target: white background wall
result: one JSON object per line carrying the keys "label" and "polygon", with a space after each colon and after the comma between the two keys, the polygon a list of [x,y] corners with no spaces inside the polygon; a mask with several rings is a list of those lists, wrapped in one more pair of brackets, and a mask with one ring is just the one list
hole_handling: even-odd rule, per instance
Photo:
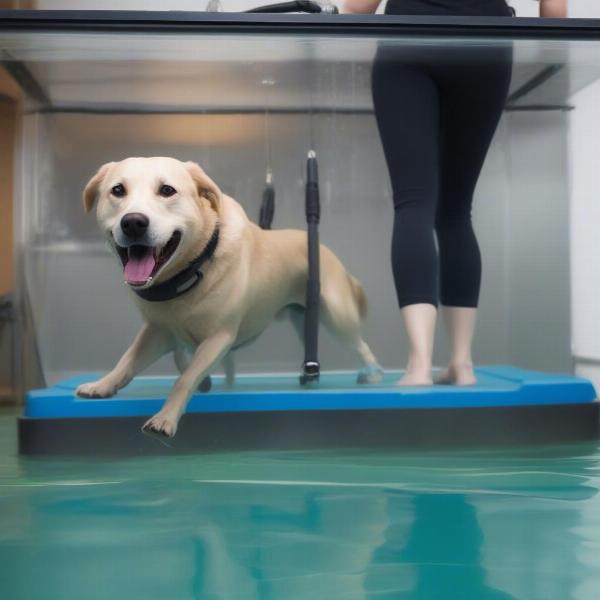
{"label": "white background wall", "polygon": [[577,372],[592,379],[600,387],[600,244],[598,236],[600,229],[600,156],[599,148],[600,132],[600,115],[598,111],[600,90],[600,81],[579,92],[572,100],[575,109],[570,116],[570,168],[571,190],[570,196],[571,214],[572,335],[572,348]]}
{"label": "white background wall", "polygon": [[[569,0],[569,16],[577,18],[588,18],[600,16],[600,0]],[[537,16],[540,3],[535,0],[509,0],[509,4],[516,9],[518,16]]]}

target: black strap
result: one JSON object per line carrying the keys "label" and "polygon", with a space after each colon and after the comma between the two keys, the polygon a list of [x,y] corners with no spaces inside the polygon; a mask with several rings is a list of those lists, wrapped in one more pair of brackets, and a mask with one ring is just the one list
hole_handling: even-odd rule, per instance
{"label": "black strap", "polygon": [[275,191],[273,186],[271,183],[267,183],[263,192],[263,196],[259,214],[259,225],[262,229],[269,230],[271,229],[274,216],[275,202]]}
{"label": "black strap", "polygon": [[147,301],[154,302],[159,302],[171,300],[184,294],[194,288],[203,278],[203,274],[201,268],[206,262],[212,258],[217,247],[219,239],[219,224],[217,223],[213,233],[208,243],[200,255],[190,263],[187,267],[165,282],[145,289],[132,289],[141,298]]}

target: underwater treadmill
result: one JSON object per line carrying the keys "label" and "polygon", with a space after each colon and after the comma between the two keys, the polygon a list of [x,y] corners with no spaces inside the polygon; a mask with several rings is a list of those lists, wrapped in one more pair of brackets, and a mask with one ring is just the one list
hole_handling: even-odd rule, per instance
{"label": "underwater treadmill", "polygon": [[159,410],[174,382],[173,378],[138,378],[111,399],[84,399],[74,395],[77,386],[98,377],[96,373],[69,379],[49,388],[28,392],[25,413],[19,421],[19,444],[21,453],[31,455],[54,454],[103,454],[278,449],[462,447],[566,442],[598,438],[599,405],[593,385],[587,380],[573,376],[539,373],[506,366],[490,366],[477,369],[478,384],[472,387],[438,386],[401,388],[395,385],[399,372],[388,372],[383,382],[375,385],[355,384],[356,373],[322,373],[318,385],[305,387],[300,384],[297,375],[240,375],[230,388],[222,378],[214,377],[212,392],[193,395],[174,439],[166,441],[167,447],[141,433],[140,429],[147,418]]}
{"label": "underwater treadmill", "polygon": [[[212,390],[194,394],[180,423],[176,437],[161,442],[140,432],[146,419],[160,410],[176,379],[169,377],[138,377],[111,399],[78,398],[74,391],[82,383],[96,379],[100,374],[90,372],[26,393],[24,413],[18,423],[19,451],[25,455],[119,455],[247,450],[366,449],[456,447],[482,447],[567,442],[596,439],[599,435],[600,407],[592,382],[579,377],[530,371],[508,366],[489,366],[477,368],[477,385],[466,387],[447,386],[401,387],[394,385],[401,373],[388,371],[380,384],[358,385],[355,371],[321,372],[317,354],[316,312],[306,327],[304,371],[300,380],[297,374],[240,374],[230,386],[223,377],[212,377]],[[340,19],[332,15],[268,15],[79,11],[0,11],[0,32],[30,36],[13,48],[26,58],[35,55],[34,35],[48,36],[64,32],[157,34],[180,34],[188,41],[207,36],[282,35],[358,36],[374,40],[401,35],[409,37],[446,36],[477,40],[483,35],[501,39],[550,40],[565,37],[583,42],[598,37],[600,22],[493,18],[355,17]],[[235,104],[210,106],[206,98],[195,105],[167,106],[85,100],[79,104],[67,96],[57,104],[23,63],[6,59],[6,66],[41,114],[193,114],[211,109],[216,114],[261,113],[261,105],[242,109]],[[600,69],[567,74],[561,65],[552,65],[538,73],[516,72],[522,78],[509,98],[506,111],[569,111],[566,94],[600,78]],[[312,197],[307,193],[307,219],[314,244],[317,240],[318,190],[315,184]],[[340,114],[369,114],[369,106],[351,104],[340,108]],[[284,104],[272,112],[284,115],[300,113],[305,108]],[[545,84],[541,105],[532,91]],[[312,295],[318,299],[318,270]],[[314,114],[328,110],[328,106],[315,106]],[[61,86],[46,86],[57,94]],[[227,88],[227,98],[236,98]],[[259,43],[256,51],[266,52]],[[47,71],[38,69],[38,78]]]}

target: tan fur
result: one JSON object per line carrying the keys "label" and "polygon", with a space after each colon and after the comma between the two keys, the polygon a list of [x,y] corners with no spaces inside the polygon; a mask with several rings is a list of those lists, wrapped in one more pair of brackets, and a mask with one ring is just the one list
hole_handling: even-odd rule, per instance
{"label": "tan fur", "polygon": [[358,280],[350,274],[348,273],[349,278],[351,287],[354,295],[355,300],[359,308],[359,312],[361,319],[366,318],[368,311],[368,301],[364,289]]}
{"label": "tan fur", "polygon": [[83,194],[83,202],[85,213],[90,212],[96,200],[99,190],[99,186],[114,163],[105,163],[90,180],[85,187]]}
{"label": "tan fur", "polygon": [[[184,295],[166,302],[148,302],[131,293],[147,324],[111,373],[96,382],[80,386],[76,393],[88,397],[107,397],[125,385],[139,372],[167,352],[175,352],[178,366],[183,370],[162,410],[145,424],[145,430],[172,436],[191,395],[205,376],[234,348],[250,341],[262,332],[281,309],[290,305],[304,305],[307,273],[307,241],[305,232],[297,230],[263,230],[249,220],[240,204],[228,196],[194,163],[184,163],[168,158],[136,158],[104,165],[88,184],[84,192],[84,203],[87,211],[97,197],[97,216],[100,227],[113,241],[121,239],[120,220],[127,212],[142,212],[149,217],[151,234],[159,246],[165,243],[176,229],[182,232],[181,242],[175,254],[145,287],[167,280],[180,271],[204,249],[218,223],[221,232],[214,258],[203,268],[204,278],[200,284]],[[382,374],[374,356],[360,335],[361,320],[367,312],[366,296],[358,281],[347,272],[335,254],[322,244],[320,257],[321,279],[321,314],[324,324],[343,341],[354,347],[369,371],[360,381],[371,382],[380,380]],[[155,189],[161,181],[172,186],[179,192],[172,198],[157,197]],[[110,188],[123,181],[129,191],[126,199],[111,198]],[[189,366],[183,359],[184,352],[190,355]]]}
{"label": "tan fur", "polygon": [[201,167],[194,162],[188,161],[185,166],[196,185],[198,195],[208,199],[214,211],[218,214],[221,212],[220,199],[222,195],[221,191],[212,179],[209,178]]}

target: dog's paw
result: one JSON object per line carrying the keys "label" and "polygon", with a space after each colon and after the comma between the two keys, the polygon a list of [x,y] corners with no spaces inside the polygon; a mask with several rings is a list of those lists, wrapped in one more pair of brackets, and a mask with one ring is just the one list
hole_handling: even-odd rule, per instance
{"label": "dog's paw", "polygon": [[374,384],[379,383],[383,380],[384,374],[382,367],[378,366],[373,366],[365,367],[360,370],[357,375],[357,384]]}
{"label": "dog's paw", "polygon": [[148,420],[142,427],[142,432],[152,435],[154,434],[166,438],[173,438],[177,430],[178,420],[175,416],[165,411],[166,412],[161,411]]}
{"label": "dog's paw", "polygon": [[75,394],[80,397],[87,398],[107,398],[113,396],[118,391],[118,387],[110,382],[105,381],[103,378],[97,381],[82,384],[76,389]]}

